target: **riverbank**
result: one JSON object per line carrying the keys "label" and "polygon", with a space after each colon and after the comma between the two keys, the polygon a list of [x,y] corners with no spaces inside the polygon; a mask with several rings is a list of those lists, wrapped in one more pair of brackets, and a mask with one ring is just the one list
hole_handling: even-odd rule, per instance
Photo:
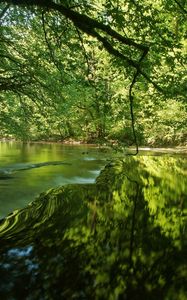
{"label": "riverbank", "polygon": [[[80,146],[85,146],[104,149],[113,149],[120,152],[121,148],[132,151],[136,151],[136,148],[133,146],[124,145],[120,144],[119,145],[117,141],[112,140],[100,142],[96,141],[93,141],[93,143],[88,143],[85,141],[81,140],[67,139],[62,141],[48,140],[41,140],[33,141],[35,140],[26,141],[18,140],[11,138],[2,138],[1,137],[0,142],[9,142],[29,144],[50,144]],[[187,153],[187,145],[177,145],[173,146],[173,145],[169,146],[161,145],[159,147],[154,145],[148,146],[150,145],[144,146],[140,145],[139,147],[138,145],[138,151],[145,152],[150,151],[164,153]]]}

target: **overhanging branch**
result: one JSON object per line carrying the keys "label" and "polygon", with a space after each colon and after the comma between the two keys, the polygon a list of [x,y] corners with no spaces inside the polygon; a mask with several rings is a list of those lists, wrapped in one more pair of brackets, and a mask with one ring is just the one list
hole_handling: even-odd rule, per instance
{"label": "overhanging branch", "polygon": [[187,14],[187,11],[183,6],[178,0],[174,0],[174,2],[178,5],[180,9],[183,13]]}
{"label": "overhanging branch", "polygon": [[4,0],[0,1],[2,2],[15,5],[30,6],[35,6],[47,9],[55,10],[59,12],[64,16],[71,20],[74,24],[75,25],[84,32],[89,34],[91,28],[92,29],[99,29],[106,33],[110,36],[119,41],[129,46],[133,46],[137,49],[144,51],[149,49],[147,45],[140,44],[134,41],[134,40],[123,36],[111,28],[111,27],[91,18],[91,17],[85,15],[68,8],[61,4],[58,4],[50,0],[33,0],[29,1],[23,0]]}
{"label": "overhanging branch", "polygon": [[116,57],[120,58],[125,62],[126,62],[128,66],[132,66],[134,68],[138,71],[138,74],[142,75],[145,79],[155,87],[158,91],[163,92],[162,88],[159,86],[153,81],[151,79],[141,68],[140,66],[140,62],[144,59],[148,52],[147,50],[144,51],[141,57],[139,62],[137,62],[124,55],[124,54],[120,52],[112,46],[110,42],[104,37],[103,37],[96,32],[97,31],[92,31],[92,33],[90,32],[91,35],[97,37],[98,40],[102,43],[104,47],[108,52],[109,53]]}
{"label": "overhanging branch", "polygon": [[108,25],[106,25],[86,15],[73,10],[64,6],[65,5],[55,3],[51,0],[30,0],[29,2],[25,0],[2,0],[1,2],[9,4],[24,6],[35,6],[43,9],[50,10],[58,11],[65,17],[72,21],[75,26],[82,31],[87,34],[97,38],[103,45],[106,50],[111,54],[116,57],[120,58],[124,61],[130,66],[134,68],[150,83],[158,90],[163,93],[163,90],[154,82],[151,79],[147,74],[140,69],[139,63],[133,60],[116,49],[112,45],[109,41],[109,37],[116,40],[124,45],[134,48],[142,53],[143,52],[144,57],[148,52],[150,48],[146,45],[137,43],[133,39],[125,37],[113,29]]}

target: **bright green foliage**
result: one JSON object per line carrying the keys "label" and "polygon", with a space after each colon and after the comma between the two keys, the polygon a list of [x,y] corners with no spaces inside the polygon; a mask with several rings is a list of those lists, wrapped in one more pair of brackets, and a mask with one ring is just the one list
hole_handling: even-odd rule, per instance
{"label": "bright green foliage", "polygon": [[36,139],[53,139],[62,140],[70,138],[86,141],[109,140],[115,140],[128,145],[135,141],[134,128],[139,144],[162,145],[177,145],[186,143],[186,129],[187,119],[186,96],[187,76],[185,66],[187,61],[186,26],[186,1],[171,1],[157,0],[153,2],[148,0],[134,1],[111,0],[89,1],[32,1],[28,7],[20,6],[26,2],[22,0],[17,1],[18,6],[14,6],[14,0],[1,1],[0,56],[0,89],[2,93],[0,100],[1,113],[0,118],[1,136],[13,136],[23,140]]}

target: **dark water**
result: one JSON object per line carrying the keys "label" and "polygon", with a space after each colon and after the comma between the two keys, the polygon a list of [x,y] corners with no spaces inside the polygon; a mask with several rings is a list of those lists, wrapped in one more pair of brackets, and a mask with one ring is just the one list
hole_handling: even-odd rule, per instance
{"label": "dark water", "polygon": [[[0,142],[0,219],[16,209],[22,208],[32,201],[36,195],[52,187],[63,185],[69,183],[93,183],[100,170],[106,163],[106,159],[108,155],[93,147],[61,145],[55,144],[24,144],[12,142]],[[53,165],[54,162],[63,162],[66,164]],[[42,167],[42,163],[46,162],[51,163],[51,164]],[[34,168],[34,166],[38,166],[41,163],[40,167]]]}
{"label": "dark water", "polygon": [[27,207],[16,212],[3,220],[0,225],[0,236],[1,240],[0,255],[0,299],[97,299],[107,299],[183,300],[187,300],[187,160],[185,156],[147,156],[127,157],[108,164],[94,184],[87,183],[70,185],[54,189],[40,197]]}

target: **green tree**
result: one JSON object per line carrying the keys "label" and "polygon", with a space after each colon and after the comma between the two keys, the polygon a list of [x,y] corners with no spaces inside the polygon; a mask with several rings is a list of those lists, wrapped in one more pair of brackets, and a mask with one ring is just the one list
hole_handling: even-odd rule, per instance
{"label": "green tree", "polygon": [[[11,119],[5,112],[8,101],[7,93],[13,94],[16,102],[21,102],[28,107],[27,102],[31,101],[37,105],[42,105],[42,111],[44,116],[43,107],[47,107],[48,114],[56,125],[50,129],[47,123],[52,123],[49,118],[41,117],[44,126],[42,132],[46,129],[46,135],[79,136],[89,137],[91,131],[95,137],[116,137],[122,141],[129,139],[135,142],[145,143],[156,140],[157,133],[152,134],[156,137],[151,139],[145,123],[139,119],[147,110],[147,100],[152,103],[153,110],[161,110],[162,104],[157,104],[173,100],[183,103],[175,106],[180,107],[185,114],[186,80],[185,66],[186,58],[186,44],[185,40],[186,28],[186,2],[172,1],[157,1],[153,3],[148,0],[134,1],[99,1],[97,5],[93,2],[37,0],[28,2],[23,0],[11,1],[1,1],[2,13],[1,11],[2,74],[0,86],[4,92],[2,106],[5,110],[2,117],[4,129]],[[181,139],[172,136],[171,140],[178,143],[184,141],[185,134],[180,131]],[[34,119],[29,125],[36,127]],[[149,124],[155,117],[150,115]],[[114,80],[116,73],[118,78]],[[64,115],[58,113],[64,111]],[[80,100],[84,98],[84,103]],[[161,118],[163,114],[158,114]],[[11,131],[11,126],[7,126]],[[170,107],[169,103],[166,107]]]}

